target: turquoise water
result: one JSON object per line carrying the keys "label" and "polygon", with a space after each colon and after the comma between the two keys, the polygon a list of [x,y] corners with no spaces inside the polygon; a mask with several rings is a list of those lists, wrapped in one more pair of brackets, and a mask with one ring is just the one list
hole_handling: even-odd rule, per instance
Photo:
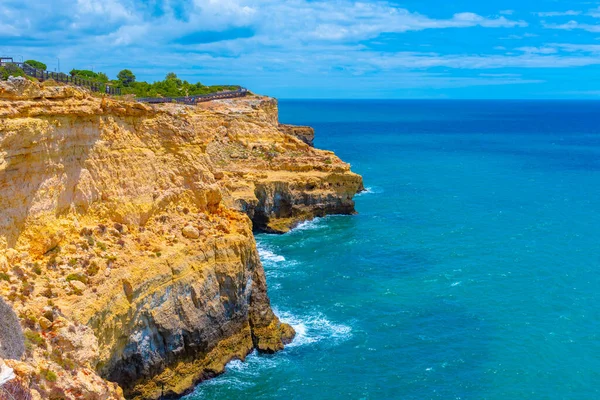
{"label": "turquoise water", "polygon": [[385,102],[285,101],[280,104],[282,122],[313,125],[317,130],[316,146],[333,150],[363,176],[368,192],[356,197],[358,216],[333,216],[307,223],[285,236],[259,235],[257,239],[268,280],[270,297],[277,313],[296,328],[298,337],[285,351],[274,355],[251,355],[246,363],[232,362],[224,375],[199,386],[189,399],[600,399],[600,273],[600,103],[550,102],[389,101]]}

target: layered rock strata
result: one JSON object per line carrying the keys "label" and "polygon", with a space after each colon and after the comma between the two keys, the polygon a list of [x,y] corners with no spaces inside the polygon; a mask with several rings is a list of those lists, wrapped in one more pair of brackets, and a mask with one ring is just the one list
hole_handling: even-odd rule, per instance
{"label": "layered rock strata", "polygon": [[289,135],[294,136],[301,140],[305,143],[314,148],[314,142],[315,132],[312,127],[304,126],[298,126],[283,124],[279,124],[279,130],[285,134]]}
{"label": "layered rock strata", "polygon": [[183,394],[200,381],[220,373],[232,358],[244,359],[253,349],[271,353],[279,350],[295,336],[292,328],[278,319],[271,310],[264,273],[253,237],[253,230],[285,232],[301,221],[330,213],[354,213],[353,195],[362,188],[362,179],[332,153],[315,149],[279,127],[276,100],[259,96],[205,103],[195,107],[172,104],[153,106],[101,97],[67,86],[42,85],[21,79],[0,82],[0,294],[14,308],[25,337],[25,353],[20,360],[4,360],[31,387],[34,398],[97,399],[152,399]]}

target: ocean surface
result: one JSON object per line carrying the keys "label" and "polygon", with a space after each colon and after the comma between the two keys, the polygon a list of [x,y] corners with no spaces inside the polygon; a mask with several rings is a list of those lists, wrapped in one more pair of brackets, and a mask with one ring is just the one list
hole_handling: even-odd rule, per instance
{"label": "ocean surface", "polygon": [[600,399],[600,102],[516,101],[280,101],[281,122],[315,126],[317,147],[333,150],[363,176],[368,191],[356,197],[358,216],[331,216],[304,224],[290,234],[256,236],[267,277],[270,297],[277,314],[296,328],[298,338],[281,353],[273,355],[251,355],[246,362],[230,362],[226,374],[198,386],[189,399]]}

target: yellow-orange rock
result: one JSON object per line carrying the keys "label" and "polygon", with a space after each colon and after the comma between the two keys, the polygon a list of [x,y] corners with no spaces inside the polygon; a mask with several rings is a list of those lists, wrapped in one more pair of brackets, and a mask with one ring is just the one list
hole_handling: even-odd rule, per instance
{"label": "yellow-orange rock", "polygon": [[254,243],[253,229],[283,233],[302,220],[331,213],[354,213],[353,195],[362,188],[362,179],[332,153],[318,150],[279,129],[276,100],[259,96],[205,103],[195,107],[173,104],[153,106],[95,96],[73,87],[41,85],[23,80],[0,82],[0,293],[16,310],[28,342],[25,358],[10,364],[40,398],[90,399],[149,398],[183,393],[197,382],[220,373],[231,358],[242,359],[255,348],[269,353],[279,350],[294,337],[293,329],[279,321],[270,308],[264,272]]}

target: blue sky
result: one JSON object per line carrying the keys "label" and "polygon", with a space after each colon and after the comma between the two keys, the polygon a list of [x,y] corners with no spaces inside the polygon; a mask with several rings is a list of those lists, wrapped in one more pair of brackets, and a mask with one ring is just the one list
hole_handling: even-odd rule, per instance
{"label": "blue sky", "polygon": [[600,2],[540,0],[370,1],[335,0],[331,1],[305,0],[54,0],[47,2],[28,0],[0,0],[0,54],[39,59],[55,69],[59,58],[61,70],[68,71],[72,68],[101,70],[114,77],[120,69],[130,68],[140,80],[161,80],[167,72],[173,71],[183,78],[208,84],[241,84],[256,92],[286,98],[600,98]]}

